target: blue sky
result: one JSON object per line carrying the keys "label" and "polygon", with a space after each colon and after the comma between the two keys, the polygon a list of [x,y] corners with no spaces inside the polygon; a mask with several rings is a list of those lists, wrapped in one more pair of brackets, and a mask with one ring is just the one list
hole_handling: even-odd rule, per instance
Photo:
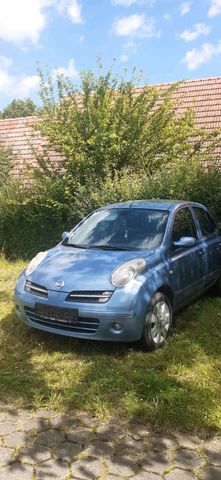
{"label": "blue sky", "polygon": [[14,98],[24,98],[29,96],[36,101],[39,84],[39,78],[36,70],[38,61],[42,68],[47,68],[52,73],[55,69],[68,75],[77,82],[80,69],[96,69],[96,57],[100,56],[107,67],[111,64],[113,58],[116,57],[116,69],[120,71],[125,67],[131,68],[135,65],[143,69],[146,77],[150,83],[173,81],[181,79],[217,76],[221,75],[221,0],[194,0],[190,1],[176,0],[0,0],[0,110]]}

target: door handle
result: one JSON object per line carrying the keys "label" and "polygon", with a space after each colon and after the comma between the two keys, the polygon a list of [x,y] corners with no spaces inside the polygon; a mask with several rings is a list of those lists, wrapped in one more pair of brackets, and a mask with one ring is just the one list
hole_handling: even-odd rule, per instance
{"label": "door handle", "polygon": [[200,256],[205,255],[206,251],[205,253],[205,250],[201,250],[203,249],[199,250],[199,254]]}

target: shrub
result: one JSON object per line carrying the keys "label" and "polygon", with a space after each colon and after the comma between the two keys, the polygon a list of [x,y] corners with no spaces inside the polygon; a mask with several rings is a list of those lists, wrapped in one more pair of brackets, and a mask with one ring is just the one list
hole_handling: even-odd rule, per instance
{"label": "shrub", "polygon": [[103,75],[101,66],[97,77],[91,72],[82,72],[80,86],[76,89],[64,76],[59,76],[55,85],[52,78],[42,79],[41,94],[44,115],[37,124],[37,128],[47,140],[45,151],[51,147],[62,155],[60,171],[42,157],[36,154],[38,165],[32,173],[33,177],[31,188],[25,190],[16,184],[11,184],[0,191],[0,246],[8,256],[30,256],[40,250],[48,248],[60,240],[61,231],[70,229],[85,215],[101,205],[131,199],[154,198],[173,198],[190,199],[206,203],[221,219],[221,171],[214,165],[205,170],[201,163],[205,160],[210,161],[219,138],[216,131],[209,134],[195,127],[193,111],[188,111],[180,116],[176,116],[176,105],[172,96],[177,85],[165,90],[147,85],[135,93],[135,87],[139,81],[134,75],[128,82],[110,71]]}
{"label": "shrub", "polygon": [[12,155],[10,148],[8,148],[2,145],[0,145],[0,188],[2,187],[4,183],[8,180],[9,176],[9,172],[11,167]]}

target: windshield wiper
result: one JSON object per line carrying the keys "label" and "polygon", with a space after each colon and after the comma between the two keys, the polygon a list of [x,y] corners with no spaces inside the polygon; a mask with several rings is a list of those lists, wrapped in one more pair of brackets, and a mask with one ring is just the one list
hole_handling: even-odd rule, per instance
{"label": "windshield wiper", "polygon": [[83,249],[88,249],[88,246],[86,245],[77,244],[69,243],[63,243],[64,247],[65,246],[76,248]]}
{"label": "windshield wiper", "polygon": [[93,246],[88,246],[88,248],[95,249],[109,250],[124,251],[136,250],[135,248],[125,247],[109,245],[91,245]]}
{"label": "windshield wiper", "polygon": [[67,243],[63,243],[63,245],[75,248],[86,249],[100,249],[104,250],[123,251],[131,251],[138,250],[140,249],[129,247],[123,247],[111,245],[86,245]]}

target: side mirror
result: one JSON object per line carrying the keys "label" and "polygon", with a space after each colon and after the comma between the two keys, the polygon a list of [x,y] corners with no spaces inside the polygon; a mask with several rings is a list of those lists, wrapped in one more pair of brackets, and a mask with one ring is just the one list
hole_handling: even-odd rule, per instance
{"label": "side mirror", "polygon": [[64,231],[61,236],[62,240],[62,241],[69,237],[70,233],[71,232]]}
{"label": "side mirror", "polygon": [[173,245],[177,248],[184,248],[193,247],[196,243],[196,238],[192,237],[181,237],[179,241],[177,241],[173,242]]}

